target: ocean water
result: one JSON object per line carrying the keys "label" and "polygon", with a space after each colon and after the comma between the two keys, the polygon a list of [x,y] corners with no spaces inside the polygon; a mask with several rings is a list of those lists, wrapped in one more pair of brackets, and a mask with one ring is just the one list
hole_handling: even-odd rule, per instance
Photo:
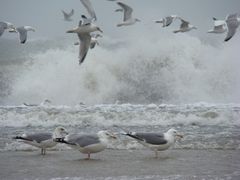
{"label": "ocean water", "polygon": [[[132,131],[153,132],[164,132],[173,127],[183,134],[184,138],[176,143],[172,149],[182,151],[186,150],[201,151],[219,150],[225,152],[233,151],[237,153],[240,149],[240,73],[239,69],[240,65],[238,47],[238,36],[229,43],[225,44],[218,42],[207,42],[186,34],[176,35],[164,32],[162,36],[156,38],[155,33],[149,34],[145,37],[132,30],[122,39],[104,37],[100,42],[101,46],[91,50],[82,66],[78,66],[78,47],[72,45],[75,41],[74,37],[68,39],[62,38],[49,40],[45,39],[30,40],[25,46],[21,46],[12,40],[1,39],[0,52],[0,151],[7,154],[18,151],[36,151],[34,147],[12,140],[14,136],[27,132],[53,131],[56,126],[63,126],[70,132],[95,132],[103,129],[107,129],[117,133],[123,129]],[[191,176],[178,175],[172,172],[164,176],[153,175],[106,177],[96,177],[92,179],[214,179],[226,179],[239,177],[239,170],[220,175],[216,174],[204,175],[200,172]],[[109,143],[109,150],[133,150],[145,148],[129,138],[118,135],[118,140]],[[71,151],[65,146],[59,145],[51,150]],[[69,177],[61,176],[53,179],[86,179],[86,177]],[[43,104],[44,99],[52,100],[50,104]],[[22,103],[35,104],[34,106],[26,106]],[[193,168],[188,171],[193,172]]]}
{"label": "ocean water", "polygon": [[[68,129],[68,131],[73,133],[80,132],[96,132],[100,130],[105,129],[118,133],[123,129],[131,131],[154,132],[164,132],[173,127],[184,135],[184,139],[176,143],[174,148],[179,149],[205,149],[240,150],[240,132],[239,128],[240,104],[203,104],[169,105],[164,104],[158,105],[154,104],[144,105],[120,104],[97,105],[89,106],[84,105],[70,106],[55,106],[49,105],[31,106],[4,106],[0,107],[0,132],[1,140],[0,149],[3,151],[28,150],[33,150],[36,148],[11,140],[13,136],[28,132],[53,131],[56,126],[62,126]],[[109,144],[109,148],[114,149],[138,149],[143,147],[130,138],[119,135],[119,140]],[[67,148],[64,146],[57,146],[56,149]]]}

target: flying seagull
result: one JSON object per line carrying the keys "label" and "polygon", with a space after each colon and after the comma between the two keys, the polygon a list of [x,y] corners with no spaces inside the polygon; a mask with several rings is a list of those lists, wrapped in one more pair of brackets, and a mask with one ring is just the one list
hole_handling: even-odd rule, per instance
{"label": "flying seagull", "polygon": [[80,41],[79,58],[79,64],[81,65],[85,59],[91,42],[91,37],[90,33],[95,31],[99,31],[102,32],[102,31],[99,27],[92,23],[86,24],[87,25],[82,24],[82,21],[80,21],[79,24],[79,26],[73,29],[67,31],[67,33],[77,33],[78,36]]}
{"label": "flying seagull", "polygon": [[96,21],[97,19],[96,14],[92,5],[90,1],[91,0],[80,0],[81,2],[88,12],[92,20]]}
{"label": "flying seagull", "polygon": [[42,133],[22,134],[24,135],[14,137],[13,139],[17,139],[20,140],[25,143],[37,147],[41,149],[41,154],[44,155],[46,154],[46,150],[47,148],[51,148],[55,146],[56,146],[57,142],[56,142],[52,140],[57,138],[61,138],[65,137],[68,134],[64,127],[57,127],[54,131],[53,133],[44,132]]}
{"label": "flying seagull", "polygon": [[75,149],[79,150],[81,153],[86,154],[88,155],[87,159],[89,160],[92,153],[97,153],[102,151],[105,149],[106,149],[108,142],[111,138],[116,139],[116,137],[114,134],[107,131],[99,131],[98,133],[94,134],[70,134],[63,138],[59,138],[55,139],[55,141],[60,143],[64,143]]}
{"label": "flying seagull", "polygon": [[74,9],[72,9],[70,13],[68,13],[63,10],[62,11],[62,12],[64,16],[64,20],[67,21],[72,21],[71,17],[74,15]]}
{"label": "flying seagull", "polygon": [[236,14],[231,14],[226,17],[226,21],[228,29],[226,39],[225,37],[225,41],[229,41],[235,34],[240,24],[240,18],[239,14],[235,13]]}
{"label": "flying seagull", "polygon": [[14,25],[12,23],[8,22],[0,22],[0,36],[2,36],[2,34],[3,34],[5,30],[10,29],[14,29]]}
{"label": "flying seagull", "polygon": [[166,27],[172,24],[172,23],[175,19],[180,18],[176,15],[172,15],[165,17],[160,20],[154,22],[158,23],[162,23],[162,27]]}
{"label": "flying seagull", "polygon": [[[135,23],[140,21],[139,19],[135,18],[132,17],[132,15],[133,9],[129,6],[121,2],[117,2],[118,5],[122,8],[124,12],[124,16],[123,21],[122,23],[117,24],[118,27],[131,25],[135,24]],[[121,10],[116,10],[119,11]]]}
{"label": "flying seagull", "polygon": [[8,31],[11,32],[15,32],[17,33],[18,31],[19,35],[20,43],[24,44],[27,40],[27,32],[29,31],[31,31],[35,32],[35,29],[33,27],[29,26],[23,26],[15,28],[14,28]]}
{"label": "flying seagull", "polygon": [[122,133],[136,140],[141,144],[149,148],[155,152],[155,156],[157,159],[158,155],[158,151],[162,151],[166,150],[174,144],[176,140],[176,137],[178,137],[182,138],[183,136],[179,134],[178,133],[175,129],[171,128],[165,133],[142,133],[132,132]]}
{"label": "flying seagull", "polygon": [[181,21],[180,29],[178,30],[173,31],[174,33],[183,32],[187,32],[192,30],[193,29],[198,29],[196,27],[192,25],[187,21],[183,20],[185,19],[179,18]]}

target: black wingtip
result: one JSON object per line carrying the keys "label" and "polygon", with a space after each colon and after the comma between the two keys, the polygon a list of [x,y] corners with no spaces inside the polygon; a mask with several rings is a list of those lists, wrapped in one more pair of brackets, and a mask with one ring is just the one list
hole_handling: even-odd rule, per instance
{"label": "black wingtip", "polygon": [[55,142],[64,143],[65,143],[67,142],[63,139],[65,138],[56,138],[52,140]]}
{"label": "black wingtip", "polygon": [[214,21],[219,20],[217,18],[213,17],[213,19]]}
{"label": "black wingtip", "polygon": [[16,136],[12,138],[14,139],[18,139],[28,141],[33,141],[31,140],[20,136]]}
{"label": "black wingtip", "polygon": [[86,19],[88,18],[84,15],[82,15],[80,16],[84,19]]}
{"label": "black wingtip", "polygon": [[230,38],[226,38],[224,41],[226,42],[229,41],[232,37],[228,37]]}
{"label": "black wingtip", "polygon": [[85,55],[80,59],[79,60],[79,65],[81,65],[84,61],[86,57],[87,53],[85,53]]}
{"label": "black wingtip", "polygon": [[76,144],[65,141],[64,138],[56,138],[52,140],[55,142],[62,143],[70,145],[76,145]]}
{"label": "black wingtip", "polygon": [[22,139],[22,137],[20,136],[16,136],[11,139]]}
{"label": "black wingtip", "polygon": [[130,133],[127,133],[126,135],[135,139],[142,141],[145,141],[143,139]]}

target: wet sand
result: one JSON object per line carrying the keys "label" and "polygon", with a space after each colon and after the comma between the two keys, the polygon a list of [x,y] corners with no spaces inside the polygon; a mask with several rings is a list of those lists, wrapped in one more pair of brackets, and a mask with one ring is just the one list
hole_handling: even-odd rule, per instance
{"label": "wet sand", "polygon": [[89,160],[84,159],[86,156],[74,150],[54,151],[48,151],[46,156],[39,155],[40,151],[0,152],[0,180],[12,180],[35,179],[41,180],[50,179],[66,180],[73,179],[77,180],[84,179],[167,179],[226,179],[231,177],[233,179],[240,179],[240,151],[234,150],[169,150],[161,153],[158,159],[154,158],[154,153],[147,150],[109,150],[96,154],[92,155],[93,159]]}

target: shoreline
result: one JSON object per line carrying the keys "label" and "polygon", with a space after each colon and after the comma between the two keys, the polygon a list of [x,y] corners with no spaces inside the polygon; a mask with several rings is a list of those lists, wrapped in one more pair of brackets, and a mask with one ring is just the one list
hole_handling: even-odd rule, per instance
{"label": "shoreline", "polygon": [[154,158],[154,153],[149,150],[114,150],[108,149],[100,153],[92,154],[92,160],[85,160],[86,155],[75,150],[53,151],[47,151],[46,156],[41,156],[39,151],[8,151],[0,153],[0,176],[2,180],[36,179],[40,180],[55,179],[74,179],[78,180],[85,179],[155,179],[201,179],[205,178],[210,179],[217,179],[230,177],[233,179],[240,179],[240,150],[169,150],[164,152],[160,152],[158,159]]}

